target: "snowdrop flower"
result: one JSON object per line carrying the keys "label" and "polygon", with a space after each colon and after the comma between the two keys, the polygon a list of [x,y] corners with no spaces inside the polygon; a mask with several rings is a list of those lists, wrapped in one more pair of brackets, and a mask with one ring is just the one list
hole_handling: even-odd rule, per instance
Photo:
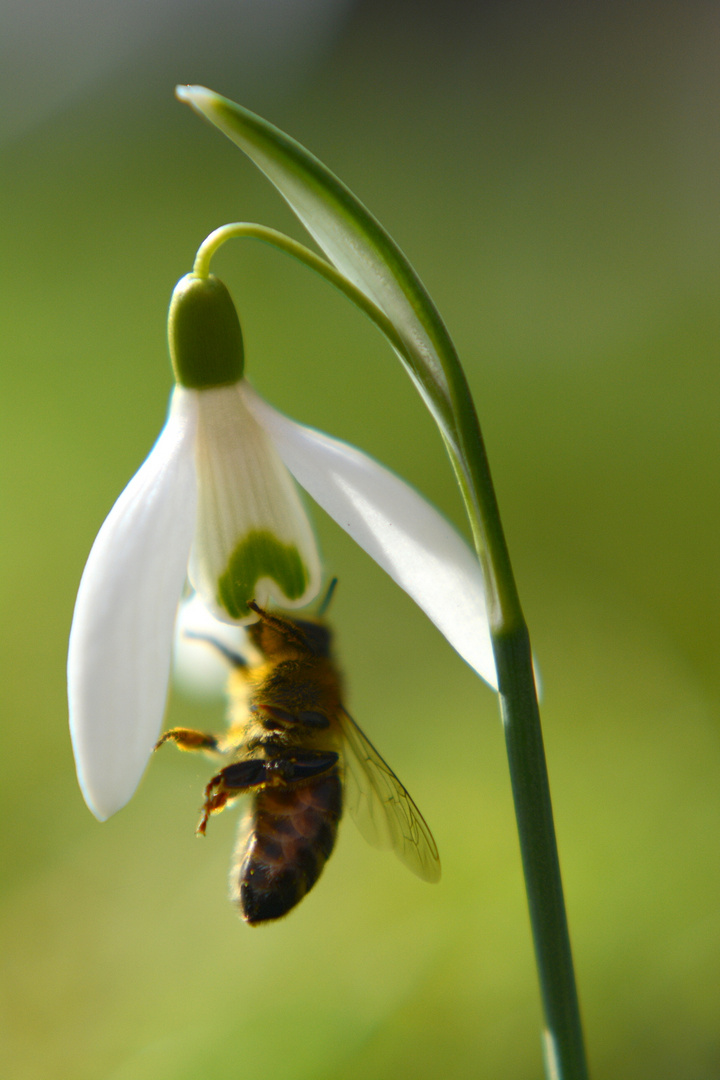
{"label": "snowdrop flower", "polygon": [[292,477],[415,599],[466,661],[493,686],[495,674],[480,565],[470,547],[434,508],[398,477],[355,448],[290,420],[267,404],[245,380],[241,329],[230,294],[217,277],[189,274],[176,285],[169,312],[169,344],[176,380],[166,424],[149,456],[113,507],[93,546],[79,587],[69,644],[68,677],[71,732],[81,790],[91,811],[102,821],[122,807],[134,793],[161,729],[171,662],[175,613],[187,578],[213,617],[236,625],[251,617],[248,600],[290,608],[307,605],[317,596],[322,582],[321,563],[312,529]]}

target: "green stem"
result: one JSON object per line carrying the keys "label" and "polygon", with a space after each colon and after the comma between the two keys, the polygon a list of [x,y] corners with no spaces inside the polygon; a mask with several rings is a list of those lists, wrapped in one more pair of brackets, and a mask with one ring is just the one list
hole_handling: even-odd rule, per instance
{"label": "green stem", "polygon": [[498,677],[500,702],[545,1021],[544,1046],[547,1080],[586,1080],[588,1076],[562,886],[528,628],[520,604],[480,428],[470,391],[453,345],[439,317],[435,329],[442,339],[439,354],[447,384],[447,399],[440,400],[420,371],[411,350],[385,313],[322,257],[277,231],[254,223],[233,223],[211,233],[198,252],[193,273],[207,277],[212,256],[226,239],[241,237],[256,238],[289,254],[320,274],[356,304],[382,331],[405,365],[437,420],[463,496],[477,553],[485,573],[491,634]]}
{"label": "green stem", "polygon": [[588,1075],[555,835],[549,786],[533,672],[529,634],[524,624],[507,634],[494,635],[493,642],[500,687],[500,702],[532,929],[545,1019],[544,1046],[548,1080],[586,1080]]}
{"label": "green stem", "polygon": [[545,1020],[543,1044],[547,1080],[587,1080],[588,1073],[562,884],[528,627],[521,608],[481,432],[467,382],[453,347],[452,363],[444,364],[458,433],[458,453],[446,438],[446,443],[470,517],[478,525],[473,529],[477,553],[484,567],[488,596],[488,609],[519,840]]}
{"label": "green stem", "polygon": [[451,403],[437,393],[433,377],[418,363],[410,345],[381,307],[322,256],[277,230],[256,223],[238,222],[224,225],[213,231],[199,247],[192,272],[198,277],[208,277],[211,258],[223,243],[232,238],[252,238],[268,244],[298,260],[328,281],[364,312],[383,334],[398,355],[435,419],[441,432],[452,430],[456,455],[457,449]]}
{"label": "green stem", "polygon": [[375,323],[396,351],[405,353],[403,342],[391,321],[383,311],[326,260],[302,244],[291,239],[279,231],[256,223],[237,222],[222,226],[212,232],[201,245],[196,255],[193,272],[197,277],[208,277],[211,258],[223,244],[230,239],[244,238],[256,239],[268,244],[298,260],[320,275],[346,296]]}

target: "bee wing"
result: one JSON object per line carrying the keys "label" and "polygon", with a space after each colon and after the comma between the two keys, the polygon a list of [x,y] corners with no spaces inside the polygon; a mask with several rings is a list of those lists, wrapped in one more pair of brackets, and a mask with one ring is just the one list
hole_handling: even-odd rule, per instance
{"label": "bee wing", "polygon": [[345,756],[345,795],[349,811],[364,838],[372,845],[384,849],[392,849],[406,866],[424,880],[435,883],[440,877],[440,863],[437,848],[429,828],[408,792],[348,713],[340,708],[339,720],[344,738]]}

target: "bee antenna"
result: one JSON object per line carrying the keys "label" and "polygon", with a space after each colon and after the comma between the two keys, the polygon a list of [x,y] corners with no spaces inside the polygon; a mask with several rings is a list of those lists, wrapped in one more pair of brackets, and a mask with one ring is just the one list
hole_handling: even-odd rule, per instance
{"label": "bee antenna", "polygon": [[274,628],[279,632],[288,640],[293,640],[304,647],[307,647],[307,637],[301,626],[294,620],[289,618],[287,619],[273,615],[258,605],[255,600],[250,600],[247,604],[248,608],[260,616],[261,621]]}
{"label": "bee antenna", "polygon": [[224,643],[208,635],[188,630],[183,635],[185,638],[205,642],[213,646],[232,666],[240,668],[247,667],[247,662],[242,655],[229,648]]}
{"label": "bee antenna", "polygon": [[338,578],[334,577],[329,584],[328,588],[318,610],[318,616],[323,617],[327,610],[333,597],[338,582]]}

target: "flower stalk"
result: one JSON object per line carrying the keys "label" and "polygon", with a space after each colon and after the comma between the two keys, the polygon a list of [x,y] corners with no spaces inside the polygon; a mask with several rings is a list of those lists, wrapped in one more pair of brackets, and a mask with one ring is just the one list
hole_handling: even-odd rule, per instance
{"label": "flower stalk", "polygon": [[[384,331],[438,424],[464,499],[477,555],[484,573],[487,608],[533,937],[545,1020],[543,1042],[547,1080],[587,1080],[587,1069],[557,848],[528,629],[521,608],[483,441],[473,402],[455,347],[432,301],[405,256],[368,210],[321,162],[284,133],[238,105],[202,87],[179,87],[176,94],[238,145],[278,189],[326,255],[328,262],[294,242],[256,226],[231,226],[237,233],[271,241],[319,272],[349,296]],[[198,255],[197,272],[201,272],[216,246],[212,236]]]}
{"label": "flower stalk", "polygon": [[545,1023],[543,1046],[547,1080],[587,1080],[588,1072],[552,809],[529,631],[522,611],[478,419],[464,374],[458,361],[445,367],[458,435],[458,447],[445,440],[470,520],[476,550],[484,572],[491,639],[497,671],[499,698]]}

